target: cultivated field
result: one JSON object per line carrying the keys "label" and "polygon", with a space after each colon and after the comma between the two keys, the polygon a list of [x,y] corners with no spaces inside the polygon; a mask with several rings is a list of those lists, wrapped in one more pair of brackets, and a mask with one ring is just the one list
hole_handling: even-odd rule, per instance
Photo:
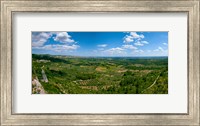
{"label": "cultivated field", "polygon": [[64,56],[40,55],[32,54],[32,94],[39,94],[43,93],[50,94],[168,94],[168,57],[140,57],[136,58],[126,57],[86,57]]}

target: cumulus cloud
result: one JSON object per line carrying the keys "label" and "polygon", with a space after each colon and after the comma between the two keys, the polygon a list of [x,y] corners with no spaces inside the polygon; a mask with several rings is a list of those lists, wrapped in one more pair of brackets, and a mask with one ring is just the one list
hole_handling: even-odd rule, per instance
{"label": "cumulus cloud", "polygon": [[163,52],[166,51],[161,47],[159,47],[153,51],[158,52],[160,51]]}
{"label": "cumulus cloud", "polygon": [[135,53],[143,53],[145,51],[141,50],[134,50]]}
{"label": "cumulus cloud", "polygon": [[131,37],[133,36],[127,35],[124,37],[124,41],[123,42],[125,43],[129,43],[135,41],[133,39],[135,38]]}
{"label": "cumulus cloud", "polygon": [[141,41],[141,43],[145,44],[149,44],[149,42],[145,41]]}
{"label": "cumulus cloud", "polygon": [[144,46],[145,44],[149,44],[149,42],[145,41],[138,41],[133,44],[136,46]]}
{"label": "cumulus cloud", "polygon": [[122,48],[127,49],[136,49],[138,48],[132,45],[122,45]]}
{"label": "cumulus cloud", "polygon": [[47,32],[33,32],[32,35],[32,47],[39,47],[43,46],[52,35],[51,33]]}
{"label": "cumulus cloud", "polygon": [[144,36],[145,35],[141,34],[140,35],[135,32],[130,32],[130,35],[135,39],[139,39],[139,40],[144,38]]}
{"label": "cumulus cloud", "polygon": [[144,44],[138,41],[139,42],[134,43],[135,46],[144,46]]}
{"label": "cumulus cloud", "polygon": [[[71,40],[71,36],[66,32],[33,32],[32,35],[32,49],[44,50],[48,51],[61,52],[72,51],[77,49],[81,46],[77,45],[77,44],[72,38]],[[54,40],[54,41],[50,40],[50,41],[51,42],[46,44],[46,43],[50,38]],[[59,43],[55,44],[52,44],[52,42],[54,42],[56,41]]]}
{"label": "cumulus cloud", "polygon": [[101,44],[96,46],[103,48],[109,46],[106,44]]}
{"label": "cumulus cloud", "polygon": [[76,49],[80,47],[80,46],[74,44],[72,45],[63,45],[54,44],[50,45],[46,45],[41,47],[33,47],[33,49],[38,49],[47,50],[59,52],[70,51],[76,50]]}
{"label": "cumulus cloud", "polygon": [[148,54],[148,55],[157,56],[167,56],[168,54],[168,49],[166,49],[162,47],[158,46],[160,47],[155,48],[157,49],[151,50],[147,50]]}
{"label": "cumulus cloud", "polygon": [[164,43],[162,44],[167,46],[169,44],[166,43]]}
{"label": "cumulus cloud", "polygon": [[145,44],[149,44],[149,42],[145,41],[138,41],[133,44],[136,46],[144,46]]}
{"label": "cumulus cloud", "polygon": [[131,44],[129,43],[134,42],[134,45],[137,46],[144,46],[145,44],[149,44],[149,42],[145,41],[143,41],[141,40],[145,38],[143,34],[139,34],[136,32],[130,32],[128,36],[127,34],[124,38],[124,41],[123,42],[127,44]]}
{"label": "cumulus cloud", "polygon": [[125,53],[123,48],[117,47],[116,48],[112,48],[107,50],[102,51],[105,53],[108,53],[109,55],[120,54],[124,54]]}
{"label": "cumulus cloud", "polygon": [[145,54],[145,51],[140,49],[136,49],[138,50],[134,50],[129,54],[136,56],[141,56]]}
{"label": "cumulus cloud", "polygon": [[56,34],[55,38],[54,36],[54,41],[57,41],[63,43],[71,43],[75,42],[72,38],[71,40],[71,36],[66,32],[58,32],[54,34]]}

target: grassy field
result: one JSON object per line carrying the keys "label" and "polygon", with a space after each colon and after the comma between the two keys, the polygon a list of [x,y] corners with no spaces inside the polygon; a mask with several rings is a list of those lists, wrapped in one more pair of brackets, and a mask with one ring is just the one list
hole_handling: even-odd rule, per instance
{"label": "grassy field", "polygon": [[[168,57],[142,57],[138,58],[124,57],[85,57],[63,56],[44,55],[40,55],[32,54],[32,80],[36,80],[40,83],[42,88],[46,94],[168,94]],[[41,94],[41,87],[39,90],[37,85],[32,82],[32,94]]]}

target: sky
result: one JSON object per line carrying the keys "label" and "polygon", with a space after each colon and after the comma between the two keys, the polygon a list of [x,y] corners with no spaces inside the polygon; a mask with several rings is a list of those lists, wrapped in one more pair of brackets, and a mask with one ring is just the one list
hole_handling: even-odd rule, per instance
{"label": "sky", "polygon": [[32,54],[42,54],[61,55],[84,56],[92,56],[113,57],[129,57],[152,56],[168,56],[168,32],[32,32]]}

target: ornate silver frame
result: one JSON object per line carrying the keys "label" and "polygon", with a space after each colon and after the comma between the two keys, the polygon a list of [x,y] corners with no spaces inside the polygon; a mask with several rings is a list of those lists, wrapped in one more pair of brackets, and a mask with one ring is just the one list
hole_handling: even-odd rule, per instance
{"label": "ornate silver frame", "polygon": [[[199,8],[200,0],[169,0],[167,1],[163,0],[159,1],[155,0],[128,0],[124,1],[120,0],[110,0],[106,1],[102,0],[79,0],[75,1],[69,0],[60,0],[56,1],[52,0],[43,0],[39,1],[33,0],[1,0],[1,36],[0,53],[1,57],[0,74],[1,102],[1,106],[0,110],[1,114],[1,120],[0,125],[69,125],[183,125],[196,125],[194,126],[200,125],[200,119],[199,88],[200,90],[199,81],[199,38],[199,14],[200,10]],[[188,114],[30,114],[13,114],[12,111],[12,46],[12,14],[15,12],[50,12],[48,13],[57,12],[156,12],[172,12],[176,13],[181,12],[188,12],[188,59],[189,63],[188,68],[188,81],[189,79],[188,86],[189,90],[188,91]]]}

